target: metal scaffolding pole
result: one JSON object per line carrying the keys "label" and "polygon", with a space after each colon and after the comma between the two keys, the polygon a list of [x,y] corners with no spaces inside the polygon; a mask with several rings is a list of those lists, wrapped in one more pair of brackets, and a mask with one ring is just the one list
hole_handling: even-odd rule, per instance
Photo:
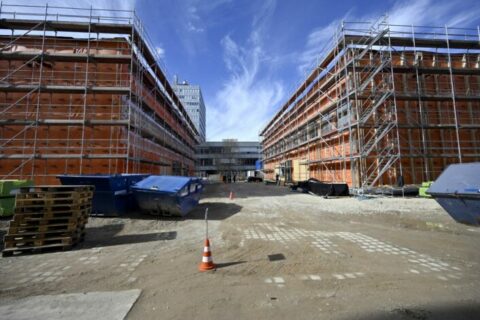
{"label": "metal scaffolding pole", "polygon": [[455,129],[456,141],[457,139],[458,156],[459,162],[462,163],[462,153],[460,141],[459,130],[457,110],[456,104],[455,93],[455,85],[453,77],[452,66],[452,61],[450,51],[450,41],[448,33],[448,28],[445,24],[445,35],[447,47],[448,61],[448,65],[450,78],[451,94],[452,102],[454,111]]}

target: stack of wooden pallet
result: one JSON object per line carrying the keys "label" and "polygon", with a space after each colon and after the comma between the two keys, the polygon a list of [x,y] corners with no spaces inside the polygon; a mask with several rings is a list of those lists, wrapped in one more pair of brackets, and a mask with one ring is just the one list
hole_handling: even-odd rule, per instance
{"label": "stack of wooden pallet", "polygon": [[49,249],[60,249],[67,250],[84,239],[85,228],[92,206],[93,186],[37,186],[21,188],[16,196],[14,217],[10,223],[8,232],[4,238],[5,247],[2,256],[12,255],[16,253],[42,251]]}

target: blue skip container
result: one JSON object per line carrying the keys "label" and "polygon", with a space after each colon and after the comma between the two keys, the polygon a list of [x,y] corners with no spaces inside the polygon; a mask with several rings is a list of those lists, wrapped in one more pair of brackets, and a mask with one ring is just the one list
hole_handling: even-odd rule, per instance
{"label": "blue skip container", "polygon": [[460,223],[477,226],[480,226],[480,163],[453,164],[447,167],[426,192],[432,196],[447,212],[455,220]]}
{"label": "blue skip container", "polygon": [[140,209],[145,212],[155,215],[178,216],[185,216],[198,205],[204,186],[201,179],[193,177],[173,176],[151,176],[132,186],[133,193],[136,201]]}
{"label": "blue skip container", "polygon": [[119,216],[138,209],[134,200],[131,187],[136,183],[150,176],[145,174],[128,174],[102,175],[61,175],[56,177],[60,179],[62,185],[94,185],[95,189],[92,201],[92,214],[106,216]]}

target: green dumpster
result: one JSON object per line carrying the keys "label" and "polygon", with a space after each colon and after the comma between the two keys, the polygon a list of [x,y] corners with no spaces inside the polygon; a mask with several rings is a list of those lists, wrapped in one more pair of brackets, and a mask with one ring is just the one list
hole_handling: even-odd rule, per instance
{"label": "green dumpster", "polygon": [[428,182],[423,182],[420,188],[419,189],[419,196],[422,197],[427,198],[431,198],[431,195],[427,194],[426,192],[430,187],[432,185],[433,181],[426,181]]}
{"label": "green dumpster", "polygon": [[12,215],[14,210],[15,204],[15,195],[14,191],[21,187],[33,186],[33,182],[29,180],[0,180],[0,216],[8,216]]}

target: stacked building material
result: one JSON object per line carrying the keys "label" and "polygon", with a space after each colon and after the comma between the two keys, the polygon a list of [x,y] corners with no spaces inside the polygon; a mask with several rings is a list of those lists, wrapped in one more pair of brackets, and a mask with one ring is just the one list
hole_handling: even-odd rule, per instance
{"label": "stacked building material", "polygon": [[60,249],[67,250],[83,240],[85,233],[85,228],[92,206],[93,186],[36,186],[21,188],[16,196],[15,211],[7,233],[4,238],[5,247],[3,251],[3,256],[12,255],[16,253],[43,251],[47,249]]}

